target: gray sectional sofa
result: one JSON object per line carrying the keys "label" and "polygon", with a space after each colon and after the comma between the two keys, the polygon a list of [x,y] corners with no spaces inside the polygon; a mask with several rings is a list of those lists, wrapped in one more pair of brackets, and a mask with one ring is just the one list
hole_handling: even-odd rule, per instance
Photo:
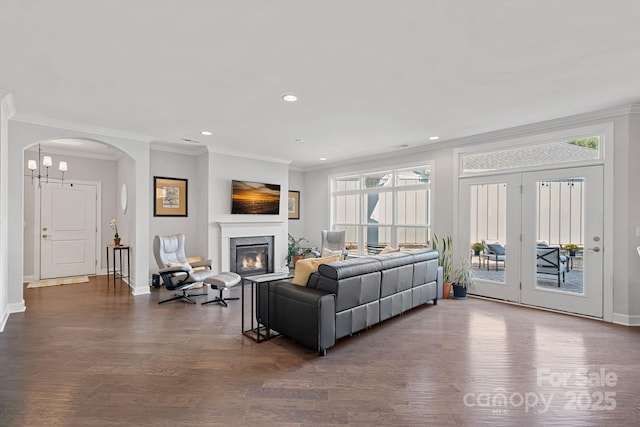
{"label": "gray sectional sofa", "polygon": [[442,270],[437,264],[438,255],[436,251],[427,249],[373,256],[352,258],[320,265],[317,272],[310,275],[306,287],[295,285],[285,280],[261,285],[259,289],[256,315],[259,322],[323,355],[339,339],[357,332],[430,301],[436,304],[438,299],[442,298]]}

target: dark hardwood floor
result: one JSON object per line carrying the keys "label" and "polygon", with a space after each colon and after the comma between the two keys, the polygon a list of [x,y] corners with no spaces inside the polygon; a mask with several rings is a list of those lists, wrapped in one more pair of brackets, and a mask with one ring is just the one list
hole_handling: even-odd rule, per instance
{"label": "dark hardwood floor", "polygon": [[[131,296],[126,285],[110,286],[103,275],[88,283],[24,290],[27,312],[11,315],[4,332],[0,334],[0,426],[317,426],[516,426],[619,426],[640,425],[640,329],[472,298],[464,301],[448,300],[418,308],[351,338],[341,340],[323,357],[282,337],[258,345],[240,334],[240,301],[231,301],[227,309],[218,305],[193,305],[177,302],[160,305],[156,302],[170,292],[154,289],[150,296]],[[239,286],[231,292],[239,296]]]}

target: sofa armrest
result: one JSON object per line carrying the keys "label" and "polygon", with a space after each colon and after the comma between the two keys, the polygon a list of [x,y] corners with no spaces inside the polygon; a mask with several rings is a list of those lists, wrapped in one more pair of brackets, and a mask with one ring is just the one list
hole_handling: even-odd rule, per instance
{"label": "sofa armrest", "polygon": [[[269,327],[285,336],[291,338],[323,355],[327,349],[335,344],[335,295],[296,285],[283,281],[271,283],[269,291]],[[259,298],[260,302],[257,306],[257,318],[260,323],[265,324],[266,318],[267,284],[261,284],[259,288]]]}

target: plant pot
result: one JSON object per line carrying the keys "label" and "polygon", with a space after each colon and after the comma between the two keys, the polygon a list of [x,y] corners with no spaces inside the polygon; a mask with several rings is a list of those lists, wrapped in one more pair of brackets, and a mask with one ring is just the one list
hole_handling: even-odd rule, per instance
{"label": "plant pot", "polygon": [[114,245],[116,246],[120,246],[121,238],[119,237],[114,237]]}
{"label": "plant pot", "polygon": [[576,255],[576,251],[569,251],[569,255],[573,257],[577,256]]}
{"label": "plant pot", "polygon": [[467,297],[467,287],[454,284],[453,285],[453,298],[456,299],[466,299]]}
{"label": "plant pot", "polygon": [[451,287],[451,283],[446,282],[444,283],[443,284],[443,299],[449,299],[450,297]]}
{"label": "plant pot", "polygon": [[296,256],[292,256],[292,264],[295,268],[295,265],[298,261],[302,259],[304,257],[301,255],[294,255]]}
{"label": "plant pot", "polygon": [[480,254],[480,250],[474,250],[474,254],[475,256],[479,256]]}

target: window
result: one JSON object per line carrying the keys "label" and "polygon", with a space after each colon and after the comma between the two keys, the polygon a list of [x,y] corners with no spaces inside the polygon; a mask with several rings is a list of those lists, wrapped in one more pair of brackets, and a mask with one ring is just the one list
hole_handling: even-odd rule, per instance
{"label": "window", "polygon": [[333,178],[331,182],[332,226],[333,230],[346,230],[347,249],[352,253],[365,254],[376,254],[386,246],[400,247],[408,249],[428,247],[430,238],[430,166],[423,166],[414,167]]}
{"label": "window", "polygon": [[512,169],[527,168],[537,166],[556,165],[597,160],[602,158],[602,146],[599,135],[584,138],[529,144],[490,152],[462,154],[462,173],[465,174],[507,170]]}

